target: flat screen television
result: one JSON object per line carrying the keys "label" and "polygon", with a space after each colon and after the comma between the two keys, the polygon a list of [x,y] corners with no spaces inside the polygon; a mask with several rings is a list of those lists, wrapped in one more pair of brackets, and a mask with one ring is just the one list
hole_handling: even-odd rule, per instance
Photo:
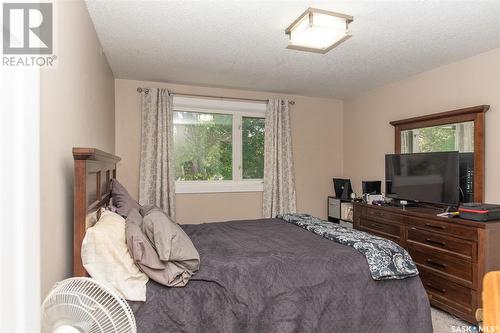
{"label": "flat screen television", "polygon": [[454,205],[458,204],[460,200],[459,175],[459,152],[437,152],[432,153],[391,154],[385,156],[385,161],[386,195],[391,198],[408,200],[420,202]]}

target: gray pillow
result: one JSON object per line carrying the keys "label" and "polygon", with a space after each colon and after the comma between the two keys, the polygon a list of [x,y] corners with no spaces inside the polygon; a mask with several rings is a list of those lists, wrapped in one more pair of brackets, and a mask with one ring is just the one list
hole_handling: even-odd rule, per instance
{"label": "gray pillow", "polygon": [[127,217],[130,210],[134,208],[140,210],[141,206],[133,199],[123,185],[115,179],[111,179],[111,189],[113,206],[117,207],[116,208],[116,213],[117,213],[125,218]]}
{"label": "gray pillow", "polygon": [[[172,261],[199,260],[199,255],[189,237],[178,224],[174,221],[161,209],[153,205],[150,205],[141,207],[140,212],[143,217],[143,224],[142,229],[155,248],[161,260],[166,261]],[[197,268],[194,262],[194,266],[189,268]]]}
{"label": "gray pillow", "polygon": [[126,239],[128,249],[133,259],[143,271],[148,268],[156,270],[161,270],[166,268],[165,263],[161,262],[156,251],[142,230],[143,219],[137,209],[133,208],[129,213],[125,223]]}
{"label": "gray pillow", "polygon": [[[198,270],[199,264],[199,256],[190,239],[178,225],[174,224],[176,226],[175,231],[168,228],[173,223],[168,221],[166,216],[158,207],[148,211],[147,216],[143,218],[135,208],[130,211],[126,220],[126,230],[127,246],[135,262],[148,277],[161,284],[172,287],[181,287],[187,284],[194,271]],[[162,253],[167,252],[170,254],[177,253],[169,259],[159,255],[157,250],[157,246],[161,249]],[[147,233],[152,234],[153,240],[148,237]],[[157,228],[157,231],[151,231],[152,228]],[[183,233],[180,234],[177,228]],[[170,233],[165,231],[170,229]]]}

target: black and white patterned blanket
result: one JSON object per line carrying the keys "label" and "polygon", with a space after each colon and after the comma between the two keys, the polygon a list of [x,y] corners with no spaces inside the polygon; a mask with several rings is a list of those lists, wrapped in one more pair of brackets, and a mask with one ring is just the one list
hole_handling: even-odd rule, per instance
{"label": "black and white patterned blanket", "polygon": [[341,244],[349,246],[355,249],[366,257],[371,275],[374,280],[403,279],[409,277],[418,276],[418,269],[407,251],[394,242],[380,237],[374,236],[362,231],[346,228],[336,224],[319,219],[308,214],[284,214],[276,216],[285,221],[296,225],[323,237]]}

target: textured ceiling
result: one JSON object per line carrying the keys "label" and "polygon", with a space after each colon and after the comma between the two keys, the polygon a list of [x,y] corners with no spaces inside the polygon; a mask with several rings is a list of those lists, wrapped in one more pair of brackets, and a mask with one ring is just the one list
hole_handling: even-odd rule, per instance
{"label": "textured ceiling", "polygon": [[[486,51],[500,46],[500,1],[292,1],[144,1],[88,0],[87,5],[103,47],[116,78],[120,78],[193,84],[336,98],[348,98],[383,84],[402,79],[411,75]],[[287,39],[283,30],[309,6],[354,15],[352,26],[353,38],[324,55],[286,49]]]}

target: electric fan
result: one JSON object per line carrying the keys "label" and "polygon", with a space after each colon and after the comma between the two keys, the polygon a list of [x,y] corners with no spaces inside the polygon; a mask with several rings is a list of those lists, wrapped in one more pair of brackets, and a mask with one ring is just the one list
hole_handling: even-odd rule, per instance
{"label": "electric fan", "polygon": [[77,277],[67,279],[57,283],[52,289],[45,300],[42,305],[42,333],[136,333],[136,325],[133,313],[129,305],[117,292],[93,279],[85,277]]}

